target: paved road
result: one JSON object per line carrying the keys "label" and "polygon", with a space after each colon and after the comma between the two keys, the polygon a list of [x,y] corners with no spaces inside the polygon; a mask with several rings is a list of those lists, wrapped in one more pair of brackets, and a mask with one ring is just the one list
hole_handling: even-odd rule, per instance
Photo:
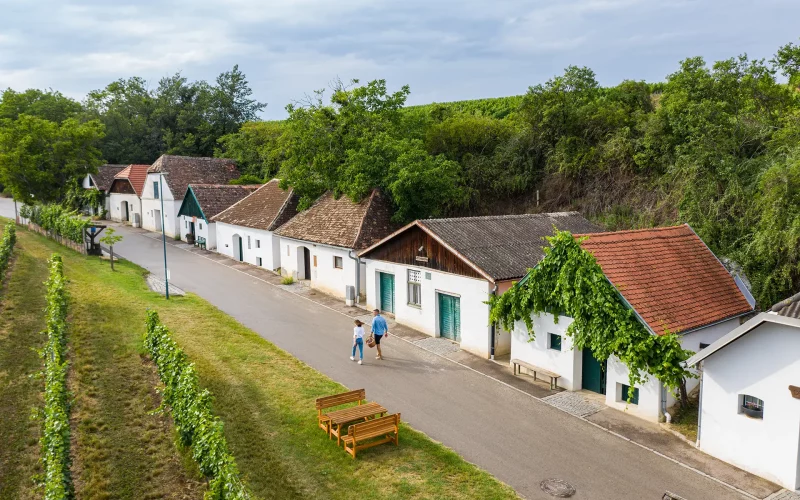
{"label": "paved road", "polygon": [[[370,359],[362,367],[348,360],[352,325],[350,319],[331,310],[197,255],[167,245],[172,281],[185,290],[198,294],[261,335],[333,379],[350,387],[365,387],[370,398],[380,401],[391,411],[399,411],[411,425],[455,450],[467,460],[489,471],[530,499],[553,499],[540,490],[539,484],[543,479],[556,478],[567,481],[577,489],[576,499],[604,499],[657,500],[668,490],[690,500],[735,499],[744,497],[712,480],[607,433],[479,374],[396,339],[389,338],[384,350],[387,360],[380,362]],[[114,248],[123,256],[156,273],[164,273],[161,241],[123,228],[124,241]],[[0,215],[13,217],[13,204],[0,198]]]}

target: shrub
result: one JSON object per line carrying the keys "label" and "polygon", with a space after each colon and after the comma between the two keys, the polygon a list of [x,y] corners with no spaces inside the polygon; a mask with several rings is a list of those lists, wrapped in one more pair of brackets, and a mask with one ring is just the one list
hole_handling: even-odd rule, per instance
{"label": "shrub", "polygon": [[170,409],[176,427],[178,439],[182,446],[191,447],[191,453],[200,470],[209,480],[209,489],[205,495],[205,500],[249,499],[250,497],[239,476],[239,472],[233,457],[229,451],[223,432],[223,423],[212,413],[211,406],[212,394],[207,390],[201,389],[194,366],[172,338],[170,332],[160,321],[156,311],[148,311],[144,344],[155,364],[160,378],[164,385],[162,405]]}
{"label": "shrub", "polygon": [[33,206],[23,205],[20,210],[20,216],[31,221],[46,230],[53,232],[78,244],[82,244],[84,240],[84,235],[85,229],[91,225],[91,221],[81,216],[76,212],[70,211],[59,205],[54,204],[42,205],[38,204]]}
{"label": "shrub", "polygon": [[295,280],[294,279],[292,276],[287,276],[282,279],[281,282],[284,285],[289,285],[293,284]]}
{"label": "shrub", "polygon": [[50,271],[46,292],[47,304],[45,311],[47,341],[40,354],[44,361],[45,399],[44,409],[41,415],[43,421],[40,442],[42,450],[41,459],[44,471],[43,478],[45,500],[66,499],[74,498],[74,494],[70,471],[70,449],[69,396],[66,383],[68,366],[66,358],[67,312],[68,299],[61,258],[57,253],[48,260]]}
{"label": "shrub", "polygon": [[6,224],[3,233],[2,240],[0,240],[0,282],[4,278],[16,240],[15,226],[12,224]]}

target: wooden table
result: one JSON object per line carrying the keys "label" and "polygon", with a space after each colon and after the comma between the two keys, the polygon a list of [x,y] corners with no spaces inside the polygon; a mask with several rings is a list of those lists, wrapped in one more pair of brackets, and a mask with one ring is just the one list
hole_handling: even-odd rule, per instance
{"label": "wooden table", "polygon": [[361,420],[369,420],[378,416],[382,416],[386,414],[387,410],[379,404],[374,402],[369,403],[327,413],[326,416],[329,420],[329,438],[333,436],[337,436],[337,446],[341,443],[342,432],[342,427],[349,423]]}

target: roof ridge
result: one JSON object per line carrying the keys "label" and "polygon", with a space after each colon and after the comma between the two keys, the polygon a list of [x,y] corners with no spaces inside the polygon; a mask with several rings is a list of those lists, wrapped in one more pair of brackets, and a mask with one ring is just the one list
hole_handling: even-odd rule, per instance
{"label": "roof ridge", "polygon": [[353,249],[357,246],[360,237],[363,231],[365,222],[375,197],[376,193],[378,190],[377,188],[373,188],[368,198],[367,205],[361,217],[361,220],[358,227],[358,231],[353,241]]}
{"label": "roof ridge", "polygon": [[778,302],[772,306],[769,310],[771,312],[779,312],[786,307],[794,303],[800,302],[800,292]]}
{"label": "roof ridge", "polygon": [[[273,227],[273,224],[280,219],[294,195],[293,188],[290,187],[288,191],[287,196],[276,215],[270,222],[268,226],[268,230],[274,231],[280,228]],[[276,178],[272,180],[277,180]]]}
{"label": "roof ridge", "polygon": [[259,191],[267,186],[273,181],[278,179],[273,179],[265,183],[248,195],[244,197],[226,209],[212,217],[212,221],[218,218],[241,203],[249,197],[255,195]]}
{"label": "roof ridge", "polygon": [[669,230],[673,230],[686,227],[690,227],[685,223],[673,226],[658,227],[652,228],[644,228],[628,230],[616,231],[603,232],[589,233],[576,233],[573,235],[577,237],[582,236],[599,235],[608,236],[625,234],[640,233],[646,232],[648,231],[665,232]]}
{"label": "roof ridge", "polygon": [[438,218],[420,219],[421,222],[441,222],[452,221],[475,220],[493,220],[506,219],[559,217],[574,215],[581,215],[579,211],[563,211],[561,212],[547,212],[537,213],[515,214],[502,214],[496,215],[474,216],[455,217],[445,218]]}

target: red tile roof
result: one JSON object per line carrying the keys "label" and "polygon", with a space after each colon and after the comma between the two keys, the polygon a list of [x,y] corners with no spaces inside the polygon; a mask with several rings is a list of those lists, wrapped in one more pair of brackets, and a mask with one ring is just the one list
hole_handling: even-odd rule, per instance
{"label": "red tile roof", "polygon": [[680,226],[651,229],[590,234],[575,234],[575,238],[588,237],[580,245],[594,256],[606,276],[650,328],[657,334],[684,332],[749,312],[753,309],[730,275],[715,256],[689,226],[684,224]]}
{"label": "red tile roof", "polygon": [[141,197],[144,186],[146,181],[148,169],[150,168],[150,165],[129,165],[117,174],[115,175],[114,179],[127,179],[138,196]]}

